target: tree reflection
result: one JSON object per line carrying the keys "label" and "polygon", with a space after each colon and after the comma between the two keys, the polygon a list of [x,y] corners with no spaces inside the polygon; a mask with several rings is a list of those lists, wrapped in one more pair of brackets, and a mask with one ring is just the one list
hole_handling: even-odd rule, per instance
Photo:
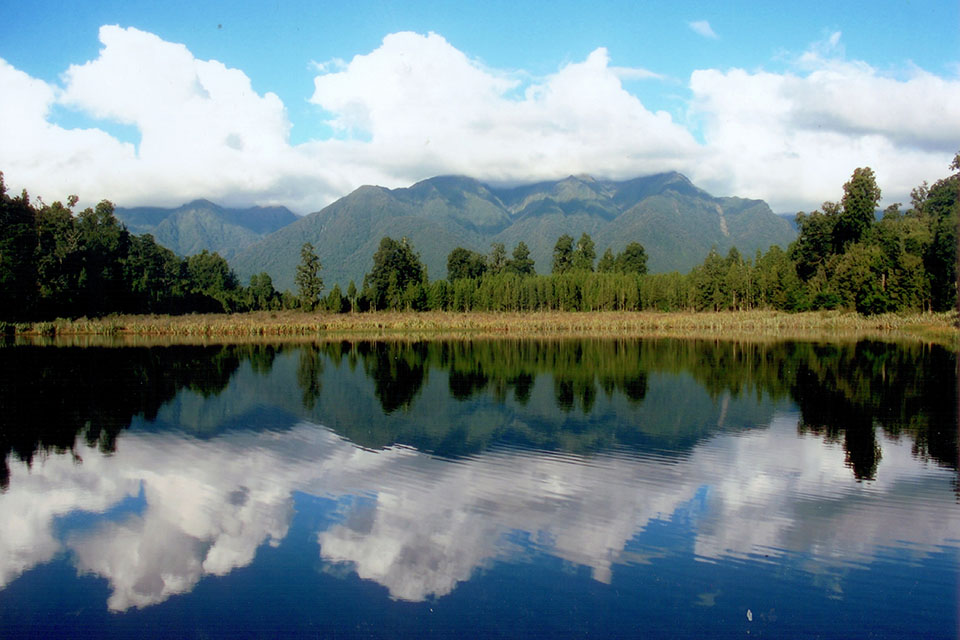
{"label": "tree reflection", "polygon": [[[956,468],[954,355],[939,347],[871,342],[840,344],[796,343],[752,343],[670,340],[608,340],[546,341],[501,341],[361,344],[357,349],[374,381],[376,395],[386,413],[412,404],[430,368],[446,370],[450,397],[462,402],[488,394],[498,403],[505,403],[510,388],[517,403],[528,403],[537,378],[547,375],[553,386],[554,407],[564,414],[578,409],[586,416],[594,411],[599,391],[609,397],[619,393],[634,403],[644,403],[651,373],[690,374],[714,399],[758,397],[795,400],[801,411],[800,432],[817,434],[844,447],[848,466],[858,479],[875,479],[881,452],[875,429],[880,427],[888,437],[911,436],[916,455]],[[672,406],[665,406],[659,420],[670,422]],[[581,431],[584,426],[568,423],[563,429]]]}
{"label": "tree reflection", "polygon": [[10,453],[29,463],[38,451],[66,451],[72,449],[79,434],[89,444],[107,452],[114,451],[117,436],[137,414],[152,421],[161,406],[185,388],[207,396],[220,393],[241,361],[236,349],[229,347],[175,347],[127,349],[17,346],[0,348],[0,443],[0,486],[6,487],[9,477],[7,459]]}
{"label": "tree reflection", "polygon": [[[874,342],[844,343],[750,343],[674,340],[487,340],[416,342],[334,342],[297,348],[294,380],[277,385],[269,399],[288,416],[318,420],[362,446],[378,448],[401,443],[440,455],[467,456],[499,442],[585,453],[612,446],[690,446],[722,427],[716,415],[726,403],[757,407],[751,397],[794,401],[800,409],[799,431],[842,444],[851,472],[861,481],[875,478],[881,463],[878,428],[889,438],[910,438],[915,456],[957,468],[956,356],[941,347]],[[265,376],[288,375],[275,370],[283,347],[259,344],[215,347],[105,348],[0,347],[0,454],[0,486],[8,482],[7,456],[12,453],[29,462],[37,451],[70,451],[78,435],[105,451],[113,450],[117,435],[138,415],[154,422],[160,407],[187,389],[209,399],[225,390],[244,361],[258,376],[245,378],[243,395],[258,395]],[[427,402],[422,399],[432,369],[440,374]],[[653,401],[648,398],[653,380],[659,385]],[[319,402],[324,392],[336,394],[331,402]],[[339,370],[336,375],[324,375],[328,363]],[[664,383],[688,385],[665,392]],[[691,396],[704,397],[704,402],[691,407]],[[764,423],[742,418],[740,425]]]}
{"label": "tree reflection", "polygon": [[361,343],[358,350],[364,361],[366,371],[373,381],[376,394],[385,413],[390,413],[400,408],[409,406],[418,393],[426,378],[427,364],[427,345],[423,343],[379,343]]}
{"label": "tree reflection", "polygon": [[313,346],[302,347],[299,353],[299,361],[297,375],[297,380],[302,393],[302,404],[306,409],[311,410],[315,407],[320,397],[322,388],[321,379],[323,371],[323,355]]}

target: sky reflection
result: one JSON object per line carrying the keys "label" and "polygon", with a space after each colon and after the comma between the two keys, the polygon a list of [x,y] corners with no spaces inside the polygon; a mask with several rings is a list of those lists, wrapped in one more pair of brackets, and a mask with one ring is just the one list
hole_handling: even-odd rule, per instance
{"label": "sky reflection", "polygon": [[[715,561],[785,556],[798,557],[807,572],[838,574],[871,563],[890,549],[917,559],[947,547],[956,550],[960,520],[951,471],[914,457],[909,442],[878,435],[882,459],[875,481],[857,482],[846,465],[843,447],[815,435],[798,434],[798,414],[778,411],[768,426],[740,433],[717,433],[678,457],[619,450],[584,456],[501,447],[455,461],[396,446],[377,451],[362,449],[320,425],[302,421],[288,431],[229,431],[208,440],[167,433],[130,432],[122,435],[112,456],[82,444],[73,452],[50,454],[28,465],[10,460],[10,487],[0,498],[0,586],[5,586],[30,569],[66,552],[79,573],[100,576],[110,583],[109,610],[147,607],[192,590],[204,576],[222,576],[250,564],[263,544],[282,545],[295,515],[295,493],[333,499],[339,505],[331,523],[315,533],[322,561],[341,565],[385,587],[393,599],[415,601],[446,596],[479,570],[504,561],[521,561],[532,553],[546,553],[572,565],[588,568],[595,581],[610,582],[618,567],[642,560],[635,548],[653,524],[671,521],[681,513],[692,519],[695,557]],[[691,549],[659,538],[644,541],[645,553],[668,557],[690,555]],[[76,511],[98,514],[89,526],[70,528],[57,525]],[[136,506],[127,513],[110,513],[118,504],[135,499]]]}

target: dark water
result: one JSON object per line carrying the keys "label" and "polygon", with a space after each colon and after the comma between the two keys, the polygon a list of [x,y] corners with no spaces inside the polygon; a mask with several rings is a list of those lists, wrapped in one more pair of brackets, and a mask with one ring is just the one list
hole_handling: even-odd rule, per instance
{"label": "dark water", "polygon": [[960,562],[960,493],[957,468],[955,356],[939,348],[878,343],[753,345],[682,341],[372,343],[293,346],[90,348],[7,346],[0,353],[0,637],[857,637],[957,638]]}

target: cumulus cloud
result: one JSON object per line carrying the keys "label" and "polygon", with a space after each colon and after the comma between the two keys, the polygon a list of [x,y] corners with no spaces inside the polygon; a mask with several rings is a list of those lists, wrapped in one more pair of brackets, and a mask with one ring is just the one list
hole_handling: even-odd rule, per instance
{"label": "cumulus cloud", "polygon": [[[215,61],[197,60],[186,47],[133,28],[103,26],[99,33],[102,48],[97,59],[67,68],[58,87],[33,79],[0,60],[0,76],[8,89],[0,99],[4,144],[0,152],[0,163],[11,185],[21,185],[52,200],[77,192],[86,202],[106,197],[124,205],[147,204],[175,205],[196,197],[208,197],[229,203],[285,201],[297,205],[309,188],[320,198],[336,196],[344,186],[309,158],[301,156],[288,142],[290,124],[282,101],[274,93],[256,94],[246,74]],[[98,128],[64,129],[50,123],[53,105],[76,111],[94,119],[133,125],[140,135],[137,144],[122,143]]]}
{"label": "cumulus cloud", "polygon": [[50,123],[50,113],[57,100],[57,89],[14,68],[0,58],[0,85],[4,88],[0,95],[0,137],[4,141],[0,148],[0,170],[5,171],[7,187],[15,188],[27,188],[35,195],[64,197],[90,185],[105,186],[100,174],[106,167],[114,167],[117,185],[124,183],[126,169],[135,157],[134,146],[120,142],[102,130],[94,129],[66,129]]}
{"label": "cumulus cloud", "polygon": [[[276,95],[255,93],[246,74],[213,60],[199,60],[185,47],[136,29],[105,26],[100,29],[102,48],[97,59],[70,67],[62,77],[63,87],[49,86],[5,65],[4,76],[16,76],[15,92],[6,92],[0,107],[15,116],[6,122],[26,140],[49,138],[51,144],[4,147],[0,156],[8,181],[57,198],[76,187],[89,197],[108,197],[122,204],[170,204],[201,196],[229,202],[279,202],[307,212],[367,182],[398,187],[435,174],[463,173],[485,179],[511,181],[557,177],[589,172],[618,178],[682,167],[682,161],[698,151],[692,135],[664,112],[652,112],[622,87],[622,80],[658,79],[658,75],[643,68],[611,66],[608,52],[602,48],[544,78],[531,80],[524,73],[496,71],[470,58],[437,34],[389,34],[377,49],[349,60],[318,64],[312,102],[322,109],[335,136],[292,146],[287,138],[291,125],[284,106]],[[132,125],[141,134],[137,146],[119,142],[99,129],[65,130],[49,124],[49,108],[53,103],[97,119]],[[86,139],[85,156],[64,154],[61,140]],[[69,182],[62,177],[73,174],[83,177]]]}
{"label": "cumulus cloud", "polygon": [[764,198],[773,203],[775,209],[791,211],[818,205],[822,201],[840,199],[842,185],[857,166],[872,166],[887,201],[905,201],[910,190],[923,181],[945,176],[949,160],[960,145],[960,80],[943,78],[913,67],[904,78],[886,76],[864,62],[845,60],[839,33],[834,33],[797,58],[793,72],[779,73],[740,70],[697,70],[691,75],[692,111],[702,122],[708,152],[693,177],[716,189],[724,188],[739,195]]}
{"label": "cumulus cloud", "polygon": [[692,21],[688,23],[688,26],[696,33],[706,38],[717,39],[718,37],[707,20],[700,20],[698,21]]}
{"label": "cumulus cloud", "polygon": [[[363,184],[405,186],[432,175],[459,173],[497,182],[521,182],[585,173],[616,179],[678,169],[715,194],[766,198],[776,210],[807,209],[839,196],[840,187],[856,166],[873,166],[887,199],[904,199],[914,185],[940,177],[960,143],[960,80],[913,68],[894,76],[845,57],[841,35],[835,32],[794,58],[788,71],[700,69],[690,75],[690,101],[681,120],[646,107],[637,94],[626,89],[623,82],[669,80],[640,66],[615,66],[604,47],[541,78],[519,70],[492,69],[458,49],[439,34],[393,33],[371,51],[317,65],[310,102],[316,106],[315,118],[334,132],[330,137],[291,145],[289,114],[277,94],[256,92],[245,73],[214,60],[200,60],[186,47],[133,28],[103,26],[99,34],[102,47],[97,58],[68,67],[57,85],[38,81],[0,59],[0,136],[0,166],[11,189],[23,187],[50,200],[78,192],[86,203],[105,197],[123,205],[175,205],[200,196],[235,205],[279,203],[306,214]],[[55,108],[72,110],[90,119],[88,128],[63,128],[51,114]],[[135,128],[139,139],[124,143],[95,126],[97,122],[119,123]],[[707,21],[689,24],[700,35],[716,37]]]}
{"label": "cumulus cloud", "polygon": [[398,33],[387,36],[380,47],[368,54],[356,56],[340,70],[316,76],[312,102],[335,115],[327,123],[345,136],[369,141],[351,144],[356,164],[381,167],[390,182],[406,184],[422,177],[444,173],[462,173],[483,179],[512,181],[562,177],[572,173],[587,172],[622,177],[680,167],[680,160],[697,152],[693,137],[665,112],[652,112],[622,87],[621,78],[651,78],[657,75],[642,69],[611,67],[608,51],[600,47],[581,62],[567,64],[556,73],[535,82],[523,83],[514,75],[490,70],[468,57],[437,34]]}

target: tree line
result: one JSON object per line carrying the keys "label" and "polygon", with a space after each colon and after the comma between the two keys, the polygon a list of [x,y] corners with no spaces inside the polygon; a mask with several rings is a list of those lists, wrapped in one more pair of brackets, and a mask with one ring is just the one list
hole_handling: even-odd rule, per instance
{"label": "tree line", "polygon": [[352,280],[345,291],[337,285],[325,293],[321,260],[310,243],[304,243],[295,276],[296,292],[277,292],[268,273],[256,274],[244,287],[222,256],[206,251],[183,259],[156,243],[151,235],[131,235],[115,217],[109,200],[75,214],[76,195],[63,204],[31,203],[28,193],[9,197],[0,172],[0,318],[10,320],[107,315],[111,313],[157,313],[224,312],[297,308],[341,313],[376,310],[529,311],[595,311],[618,310],[699,311],[762,309],[787,310],[844,309],[867,313],[948,310],[956,304],[958,194],[960,190],[960,156],[951,163],[953,175],[913,190],[909,209],[891,204],[878,220],[875,211],[882,195],[871,168],[857,168],[844,186],[840,202],[825,202],[817,211],[797,213],[798,238],[785,250],[775,245],[749,259],[732,247],[724,257],[713,249],[699,265],[687,273],[648,274],[645,248],[634,241],[616,255],[609,247],[598,260],[593,238],[584,232],[577,241],[565,233],[555,242],[550,275],[538,275],[526,243],[518,242],[509,255],[504,243],[494,243],[488,255],[458,246],[447,257],[447,279],[431,281],[414,247],[406,240],[383,237],[359,289]]}
{"label": "tree line", "polygon": [[206,251],[184,258],[157,244],[152,236],[131,234],[115,217],[113,204],[106,200],[78,212],[74,211],[78,198],[70,195],[65,206],[60,200],[48,205],[39,200],[32,202],[25,190],[17,197],[9,196],[0,171],[0,320],[27,320],[60,317],[100,316],[112,313],[151,313],[178,314],[194,312],[225,312],[294,307],[299,303],[292,294],[276,292],[269,274],[261,273],[252,277],[248,286],[243,286],[225,259],[215,252]]}
{"label": "tree line", "polygon": [[898,203],[888,206],[879,219],[875,213],[882,194],[870,167],[855,169],[839,202],[825,202],[817,211],[797,213],[798,238],[785,250],[775,245],[746,258],[734,246],[724,257],[714,249],[690,273],[647,274],[645,248],[632,242],[617,256],[608,248],[598,262],[593,241],[585,232],[576,243],[570,235],[560,236],[554,248],[550,275],[537,275],[526,244],[519,242],[508,259],[504,244],[494,243],[488,256],[459,246],[448,255],[446,280],[427,281],[426,270],[408,242],[384,238],[360,294],[342,305],[343,309],[387,309],[481,311],[593,311],[616,310],[699,311],[766,309],[790,311],[845,309],[867,314],[907,311],[942,311],[952,309],[957,300],[957,231],[960,188],[960,153],[951,164],[952,175],[913,190],[908,210]]}

